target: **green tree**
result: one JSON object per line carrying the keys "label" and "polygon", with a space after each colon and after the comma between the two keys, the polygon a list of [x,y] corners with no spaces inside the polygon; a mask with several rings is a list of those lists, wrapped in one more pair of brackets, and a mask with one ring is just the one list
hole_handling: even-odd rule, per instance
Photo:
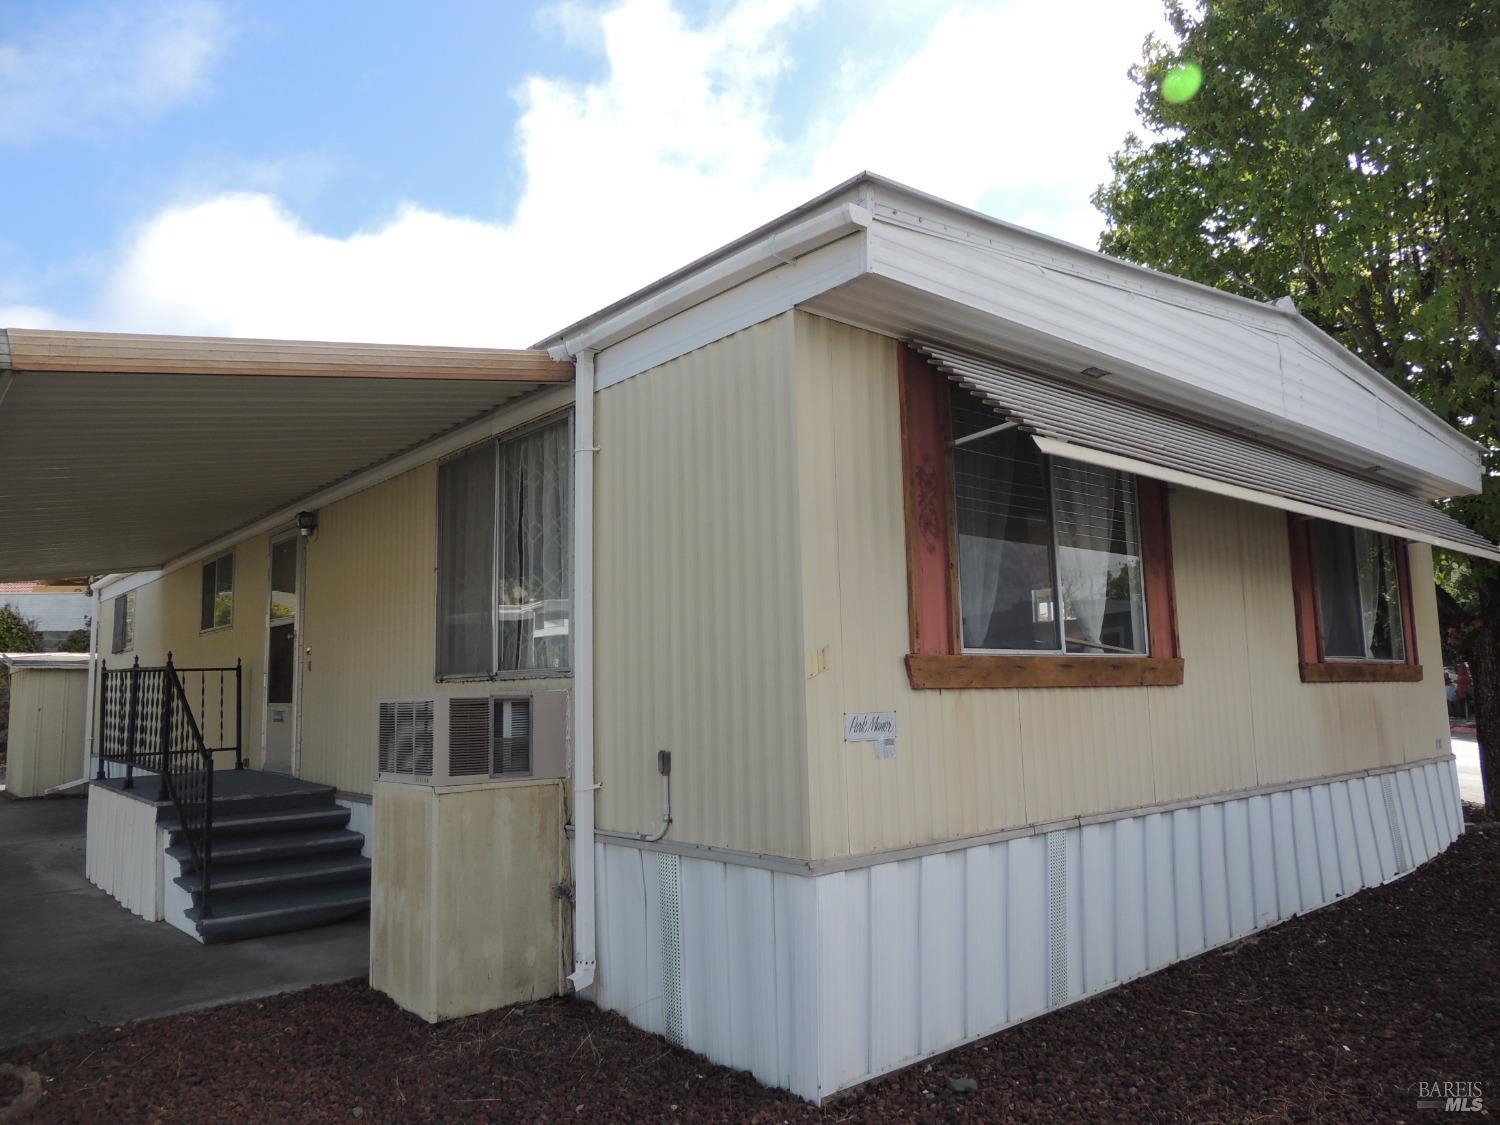
{"label": "green tree", "polygon": [[13,606],[7,604],[0,607],[0,652],[36,652],[40,645],[40,635],[34,622],[26,618]]}
{"label": "green tree", "polygon": [[[1167,0],[1172,41],[1149,39],[1132,77],[1141,90],[1137,107],[1150,136],[1129,136],[1112,161],[1113,177],[1093,198],[1109,222],[1100,242],[1102,251],[1264,301],[1290,295],[1303,315],[1482,446],[1486,477],[1482,495],[1449,502],[1449,512],[1493,541],[1500,537],[1500,191],[1500,8],[1491,0],[1219,0],[1199,5]],[[1442,570],[1462,586],[1455,601],[1473,609],[1453,639],[1472,665],[1487,806],[1500,813],[1500,567],[1479,561]],[[1205,78],[1197,97],[1175,104],[1161,96],[1161,80],[1175,64],[1199,63]]]}
{"label": "green tree", "polygon": [[68,633],[57,646],[57,651],[72,653],[86,653],[90,651],[90,637],[88,629],[78,629]]}

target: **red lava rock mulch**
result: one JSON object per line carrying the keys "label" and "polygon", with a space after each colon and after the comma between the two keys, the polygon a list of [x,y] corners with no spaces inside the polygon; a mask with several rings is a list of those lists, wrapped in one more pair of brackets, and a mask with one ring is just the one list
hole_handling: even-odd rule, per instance
{"label": "red lava rock mulch", "polygon": [[[821,1110],[633,1029],[619,1017],[571,1000],[544,1001],[430,1027],[356,981],[24,1047],[4,1059],[39,1071],[46,1091],[29,1121],[254,1121],[609,1120],[755,1121],[1022,1120],[1074,1121],[1437,1120],[1441,1115],[1417,1108],[1418,1082],[1478,1082],[1486,1103],[1500,1098],[1500,822],[1468,832],[1448,853],[1404,879],[833,1098]],[[976,1093],[954,1093],[949,1079],[974,1079]]]}

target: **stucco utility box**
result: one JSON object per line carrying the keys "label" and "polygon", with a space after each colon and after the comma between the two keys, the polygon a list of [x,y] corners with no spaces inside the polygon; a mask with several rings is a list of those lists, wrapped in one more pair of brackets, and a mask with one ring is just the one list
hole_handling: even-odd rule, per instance
{"label": "stucco utility box", "polygon": [[493,782],[443,788],[400,782],[376,782],[373,801],[374,839],[371,903],[371,985],[431,1023],[561,993],[564,984],[563,903],[553,889],[566,878],[563,781],[549,779]]}
{"label": "stucco utility box", "polygon": [[38,797],[50,788],[80,778],[83,772],[83,734],[87,701],[87,654],[61,653],[0,654],[0,658],[10,673],[10,706],[8,736],[7,792],[14,797]]}

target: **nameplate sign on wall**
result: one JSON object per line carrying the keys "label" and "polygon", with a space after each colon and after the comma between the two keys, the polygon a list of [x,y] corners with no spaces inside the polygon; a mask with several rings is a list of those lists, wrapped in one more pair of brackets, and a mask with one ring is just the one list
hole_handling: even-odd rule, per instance
{"label": "nameplate sign on wall", "polygon": [[846,742],[873,742],[875,746],[875,757],[883,759],[894,758],[897,733],[896,712],[845,712],[844,717],[844,738]]}

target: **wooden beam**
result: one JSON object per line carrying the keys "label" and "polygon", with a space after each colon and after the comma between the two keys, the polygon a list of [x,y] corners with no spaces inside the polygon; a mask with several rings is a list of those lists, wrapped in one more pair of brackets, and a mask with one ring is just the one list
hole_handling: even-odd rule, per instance
{"label": "wooden beam", "polygon": [[546,351],[376,344],[8,329],[5,333],[9,368],[21,372],[222,375],[330,378],[389,378],[435,380],[477,380],[550,384],[571,382],[573,365],[552,360]]}
{"label": "wooden beam", "polygon": [[1332,660],[1318,663],[1301,662],[1299,666],[1302,682],[1323,684],[1336,683],[1372,683],[1419,682],[1424,678],[1422,665],[1390,661]]}

